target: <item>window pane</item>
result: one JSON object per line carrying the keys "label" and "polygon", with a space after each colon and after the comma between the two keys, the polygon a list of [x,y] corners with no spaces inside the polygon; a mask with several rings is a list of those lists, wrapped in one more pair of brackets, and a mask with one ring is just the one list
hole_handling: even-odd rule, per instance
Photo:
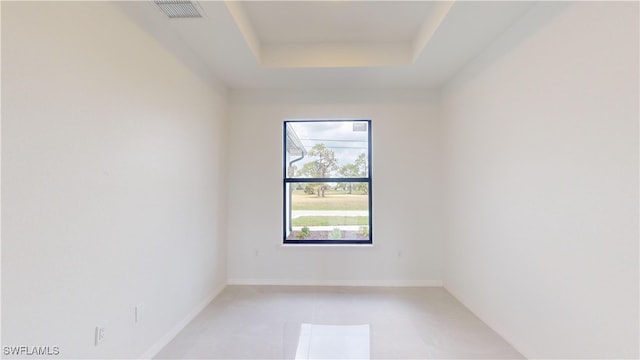
{"label": "window pane", "polygon": [[326,183],[305,183],[288,183],[286,191],[286,219],[287,223],[286,240],[311,240],[315,241],[332,240],[369,240],[369,204],[368,183],[360,182]]}
{"label": "window pane", "polygon": [[369,166],[368,161],[368,121],[339,121],[301,122],[289,121],[286,126],[286,138],[285,165],[287,178],[357,178],[368,177]]}

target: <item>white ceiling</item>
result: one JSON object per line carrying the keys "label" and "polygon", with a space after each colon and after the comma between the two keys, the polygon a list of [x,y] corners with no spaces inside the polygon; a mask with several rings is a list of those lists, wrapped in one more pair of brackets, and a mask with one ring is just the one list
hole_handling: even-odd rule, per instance
{"label": "white ceiling", "polygon": [[476,56],[529,9],[534,3],[519,1],[463,1],[432,2],[422,1],[334,1],[200,1],[196,3],[205,16],[194,19],[168,19],[152,1],[122,2],[118,4],[129,16],[189,64],[209,72],[232,88],[439,88],[469,61]]}
{"label": "white ceiling", "polygon": [[423,1],[404,2],[376,1],[295,1],[249,1],[241,3],[258,37],[263,44],[300,43],[373,42],[410,42],[419,30],[434,3]]}

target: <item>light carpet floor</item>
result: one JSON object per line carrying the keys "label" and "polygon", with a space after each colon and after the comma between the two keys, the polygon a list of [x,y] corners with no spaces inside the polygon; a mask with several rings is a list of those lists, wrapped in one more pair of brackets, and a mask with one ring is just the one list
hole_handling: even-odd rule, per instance
{"label": "light carpet floor", "polygon": [[323,287],[256,286],[228,286],[170,343],[157,355],[158,359],[275,359],[329,358],[414,359],[523,359],[522,355],[466,308],[443,288]]}

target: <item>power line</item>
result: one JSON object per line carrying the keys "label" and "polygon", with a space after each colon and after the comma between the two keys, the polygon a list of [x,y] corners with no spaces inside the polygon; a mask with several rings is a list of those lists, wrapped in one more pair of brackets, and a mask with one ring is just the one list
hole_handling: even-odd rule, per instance
{"label": "power line", "polygon": [[331,146],[327,146],[327,148],[332,149],[369,149],[366,147],[345,147]]}
{"label": "power line", "polygon": [[324,141],[343,142],[368,142],[368,140],[355,140],[339,139],[333,140],[335,139],[322,139],[304,138],[300,138],[300,140],[319,141]]}

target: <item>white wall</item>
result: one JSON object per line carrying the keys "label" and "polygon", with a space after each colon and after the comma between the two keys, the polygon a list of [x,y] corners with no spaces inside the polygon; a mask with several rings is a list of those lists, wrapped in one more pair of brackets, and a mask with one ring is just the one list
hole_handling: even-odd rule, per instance
{"label": "white wall", "polygon": [[[132,358],[154,349],[190,314],[208,301],[226,283],[225,198],[225,90],[205,83],[148,33],[143,31],[113,4],[101,2],[2,2],[2,344],[6,346],[59,346],[63,358]],[[106,340],[94,348],[94,327],[101,324],[106,326]],[[145,304],[141,323],[134,324],[134,305]]]}
{"label": "white wall", "polygon": [[[233,91],[230,96],[229,181],[229,283],[290,284],[418,285],[438,285],[442,279],[442,244],[439,205],[440,148],[438,122],[439,115],[438,100],[432,93],[403,91],[352,91],[346,90]],[[282,153],[282,129],[284,119],[337,119],[372,119],[373,221],[373,246],[332,247],[320,246],[282,246]]]}
{"label": "white wall", "polygon": [[445,248],[445,283],[447,288],[529,358],[638,358],[638,80],[638,2],[604,3],[541,3],[462,72],[444,91],[445,140],[448,193],[448,236]]}

